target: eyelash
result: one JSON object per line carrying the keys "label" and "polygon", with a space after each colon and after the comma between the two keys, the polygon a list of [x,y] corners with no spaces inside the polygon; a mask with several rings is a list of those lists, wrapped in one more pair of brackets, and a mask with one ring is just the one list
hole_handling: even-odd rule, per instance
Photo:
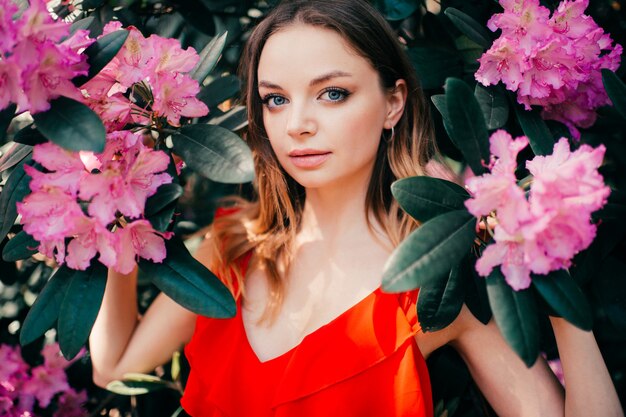
{"label": "eyelash", "polygon": [[[331,92],[337,92],[343,95],[339,100],[329,100],[330,102],[337,103],[345,101],[352,93],[342,88],[336,87],[326,87],[319,96]],[[269,107],[271,100],[278,97],[282,98],[286,100],[284,96],[275,93],[271,93],[264,96],[261,100],[263,105]],[[275,106],[280,106],[279,104]]]}

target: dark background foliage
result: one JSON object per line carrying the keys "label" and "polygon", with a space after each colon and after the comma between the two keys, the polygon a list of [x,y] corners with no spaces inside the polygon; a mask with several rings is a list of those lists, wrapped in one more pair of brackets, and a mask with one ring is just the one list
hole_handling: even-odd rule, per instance
{"label": "dark background foliage", "polygon": [[[220,120],[220,125],[237,132],[246,128],[244,111],[225,113],[233,104],[241,86],[235,76],[241,50],[252,28],[273,5],[274,1],[196,0],[85,0],[65,2],[55,10],[59,15],[70,20],[93,17],[89,28],[94,36],[100,33],[104,24],[114,19],[138,28],[146,35],[152,34],[179,39],[184,47],[191,46],[200,50],[213,38],[227,32],[223,55],[199,95],[211,109],[208,118]],[[502,10],[496,1],[490,0],[443,0],[427,5],[425,0],[374,0],[376,5],[404,41],[427,95],[442,94],[446,77],[461,78],[474,86],[473,74],[482,49],[463,35],[443,12],[448,7],[456,8],[484,25],[491,15]],[[602,239],[602,245],[595,245],[575,258],[572,274],[583,289],[592,306],[595,334],[622,402],[626,406],[626,226],[624,204],[626,198],[618,193],[617,198],[620,203],[607,208],[615,213],[613,218],[600,224],[598,234]],[[17,263],[0,261],[0,343],[17,344],[20,326],[30,306],[52,273],[52,266],[39,258]],[[464,363],[452,349],[442,348],[429,358],[436,413],[465,417],[495,415],[474,385]],[[75,387],[88,390],[89,400],[87,407],[92,415],[109,415],[108,410],[118,410],[124,415],[160,417],[172,415],[178,408],[179,392],[168,389],[137,396],[122,396],[94,387],[92,380],[88,353],[68,369],[70,383]],[[250,187],[218,184],[189,171],[181,175],[185,191],[176,209],[175,233],[192,237],[211,221],[217,198],[225,195],[250,192]],[[594,145],[603,142],[607,148],[607,161],[601,170],[607,182],[617,189],[624,190],[626,185],[626,146],[624,139],[626,121],[617,115],[613,108],[602,108],[596,126],[584,132],[582,141]],[[591,0],[588,12],[619,44],[626,45],[626,4],[612,0]],[[440,114],[433,106],[432,112],[436,125],[438,145],[445,156],[462,163],[462,156],[446,134]],[[476,310],[486,318],[490,313],[483,287],[470,281],[466,283],[468,293],[472,292]],[[158,292],[150,280],[140,278],[138,304],[144,312]],[[556,348],[548,321],[542,323],[541,349],[549,359],[557,356]],[[25,359],[33,364],[41,362],[40,353],[43,337],[23,348]],[[514,135],[522,133],[521,127],[511,118],[506,128]],[[21,126],[13,125],[6,138],[0,135],[0,145],[7,143]],[[553,133],[568,134],[560,124],[547,123]],[[172,380],[169,363],[160,370],[163,379]],[[545,0],[544,5],[554,8],[559,1]],[[187,372],[183,360],[182,381]],[[6,238],[0,245],[0,251],[6,243]],[[623,66],[617,74],[623,76]],[[473,275],[476,282],[483,279]]]}

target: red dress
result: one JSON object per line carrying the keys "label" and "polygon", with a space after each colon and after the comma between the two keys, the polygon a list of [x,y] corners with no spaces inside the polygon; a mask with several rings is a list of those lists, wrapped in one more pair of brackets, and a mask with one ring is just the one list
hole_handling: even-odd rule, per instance
{"label": "red dress", "polygon": [[237,301],[237,315],[231,319],[215,319],[199,316],[192,339],[184,351],[190,363],[191,371],[181,403],[186,412],[195,417],[249,417],[364,416],[405,417],[410,416],[431,417],[433,413],[430,384],[426,365],[414,337],[421,330],[416,317],[416,291],[399,294],[387,294],[378,289],[330,322],[305,337],[299,345],[271,360],[260,362],[248,342],[241,317],[241,301]]}

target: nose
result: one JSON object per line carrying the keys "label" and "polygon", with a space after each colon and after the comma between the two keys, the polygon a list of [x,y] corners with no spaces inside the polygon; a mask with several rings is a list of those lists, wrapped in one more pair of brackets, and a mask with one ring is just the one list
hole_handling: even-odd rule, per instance
{"label": "nose", "polygon": [[315,118],[314,111],[308,103],[304,102],[294,102],[295,100],[290,104],[289,114],[286,129],[288,135],[295,139],[301,138],[313,135],[317,132],[317,125]]}

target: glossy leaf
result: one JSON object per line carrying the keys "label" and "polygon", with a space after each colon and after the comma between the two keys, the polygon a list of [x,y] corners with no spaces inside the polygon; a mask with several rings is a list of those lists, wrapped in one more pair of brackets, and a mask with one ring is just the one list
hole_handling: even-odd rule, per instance
{"label": "glossy leaf", "polygon": [[254,168],[251,151],[245,143],[236,134],[218,126],[202,124],[186,125],[172,136],[175,153],[181,156],[187,165],[193,170],[201,175],[214,181],[226,183],[239,183],[250,182],[254,177]]}
{"label": "glossy leaf", "polygon": [[58,334],[59,344],[64,357],[68,360],[75,357],[86,343],[100,308],[105,289],[107,277],[107,268],[98,262],[94,262],[86,271],[77,271],[71,276],[69,285],[59,311],[58,326]]}
{"label": "glossy leaf", "polygon": [[480,24],[470,16],[455,8],[451,7],[447,7],[444,12],[444,13],[457,28],[469,38],[485,49],[489,48],[492,43],[491,35],[484,26]]}
{"label": "glossy leaf", "polygon": [[524,133],[528,137],[530,145],[535,155],[547,155],[552,153],[555,142],[554,138],[551,133],[545,122],[541,117],[538,110],[536,109],[529,111],[524,110],[522,106],[514,106],[516,115]]}
{"label": "glossy leaf", "polygon": [[452,182],[437,178],[424,176],[416,176],[399,180],[394,182],[391,187],[392,193],[404,211],[420,222],[425,222],[436,216],[450,211],[464,209],[464,202],[469,196],[466,190],[460,186]]}
{"label": "glossy leaf", "polygon": [[546,302],[557,314],[576,326],[587,331],[591,330],[593,324],[591,308],[584,294],[574,280],[566,270],[556,270],[547,275],[534,275],[532,278],[532,284]]}
{"label": "glossy leaf", "polygon": [[428,47],[412,47],[407,50],[408,54],[415,69],[419,77],[422,88],[427,89],[432,89],[439,88],[443,85],[448,77],[462,76],[463,68],[463,62],[456,51],[442,48]]}
{"label": "glossy leaf", "polygon": [[18,143],[14,143],[9,150],[4,153],[0,158],[0,172],[4,171],[18,164],[32,153],[32,146],[22,144]]}
{"label": "glossy leaf", "polygon": [[509,114],[509,105],[505,94],[499,86],[493,87],[485,87],[478,83],[477,82],[475,89],[474,94],[479,105],[483,113],[486,125],[489,130],[494,130],[503,127],[507,122]]}
{"label": "glossy leaf", "polygon": [[394,251],[387,262],[383,275],[383,287],[386,292],[400,292],[429,286],[436,282],[440,281],[442,276],[449,274],[451,266],[459,262],[470,250],[475,237],[475,231],[476,219],[465,210],[457,210],[440,215],[426,222],[408,236]]}
{"label": "glossy leaf", "polygon": [[158,188],[156,193],[147,199],[145,207],[145,216],[149,218],[177,200],[182,195],[184,190],[179,184],[172,183],[162,185]]}
{"label": "glossy leaf", "polygon": [[534,364],[539,354],[540,333],[536,306],[531,290],[514,291],[506,282],[499,268],[495,268],[487,279],[487,290],[492,311],[497,325],[506,341],[529,368]]}
{"label": "glossy leaf", "polygon": [[612,71],[608,69],[601,69],[603,84],[607,94],[611,100],[615,108],[622,117],[622,118],[626,119],[626,84]]}
{"label": "glossy leaf", "polygon": [[92,151],[98,153],[104,151],[105,141],[105,128],[100,118],[88,106],[63,96],[51,101],[51,110],[33,115],[38,130],[49,140],[66,149],[73,151]]}
{"label": "glossy leaf", "polygon": [[231,131],[237,131],[246,127],[248,122],[247,117],[247,111],[245,106],[235,106],[225,113],[219,116],[210,119],[208,124],[217,125]]}
{"label": "glossy leaf", "polygon": [[204,102],[210,109],[212,109],[229,98],[235,97],[240,92],[241,83],[237,76],[229,75],[228,76],[220,77],[214,80],[209,84],[203,88],[197,96],[197,98]]}
{"label": "glossy leaf", "polygon": [[4,143],[6,136],[7,130],[15,114],[17,107],[15,104],[10,104],[8,107],[0,111],[0,143]]}
{"label": "glossy leaf", "polygon": [[214,37],[202,50],[199,55],[200,57],[198,63],[189,73],[192,78],[200,83],[207,77],[214,68],[218,61],[221,55],[227,39],[227,33],[225,32]]}
{"label": "glossy leaf", "polygon": [[18,165],[13,171],[9,177],[0,194],[0,239],[4,238],[8,233],[13,225],[18,215],[16,206],[17,202],[21,202],[30,192],[29,186],[30,178],[24,171],[24,167],[25,160]]}
{"label": "glossy leaf", "polygon": [[191,255],[179,238],[175,237],[166,242],[167,257],[161,264],[140,260],[139,266],[158,288],[178,303],[188,309],[204,316],[225,318],[234,316],[236,312],[236,306],[231,293],[217,277]]}
{"label": "glossy leaf", "polygon": [[[79,30],[89,30],[91,25],[93,24],[95,20],[95,16],[90,16],[77,20],[73,22],[70,28],[70,34],[73,34]],[[90,37],[96,37],[91,33],[90,33]],[[86,1],[83,1],[82,6],[84,6],[85,2]]]}
{"label": "glossy leaf", "polygon": [[379,7],[385,16],[386,19],[390,21],[396,21],[403,20],[409,17],[418,9],[419,3],[415,1],[409,0],[383,0],[379,3]]}
{"label": "glossy leaf", "polygon": [[117,380],[109,383],[106,387],[107,390],[120,395],[132,396],[135,395],[141,395],[164,389],[170,387],[167,382],[162,380],[158,381],[151,381]]}
{"label": "glossy leaf", "polygon": [[31,146],[44,143],[49,140],[38,131],[33,122],[18,131],[14,136],[13,140],[18,143]]}
{"label": "glossy leaf", "polygon": [[62,302],[68,289],[73,275],[76,271],[71,269],[66,266],[61,266],[52,276],[38,296],[29,311],[20,330],[20,344],[26,345],[32,342],[44,334],[47,330],[51,328],[57,320]]}
{"label": "glossy leaf", "polygon": [[488,169],[482,164],[489,161],[490,156],[489,147],[489,136],[481,108],[468,84],[459,79],[449,78],[446,82],[445,91],[446,103],[451,131],[448,132],[453,143],[461,152],[474,173],[478,175],[485,173]]}
{"label": "glossy leaf", "polygon": [[8,241],[2,251],[2,259],[7,262],[14,262],[19,260],[26,259],[37,253],[39,244],[34,238],[25,232],[21,231]]}
{"label": "glossy leaf", "polygon": [[450,136],[452,130],[452,125],[451,127],[450,117],[447,106],[446,98],[445,94],[431,95],[431,100],[441,115],[443,124],[446,131]]}
{"label": "glossy leaf", "polygon": [[87,61],[89,65],[89,70],[86,76],[77,77],[73,82],[77,85],[82,85],[99,73],[117,54],[124,44],[130,32],[127,30],[117,30],[102,37],[85,49],[84,53],[87,57]]}
{"label": "glossy leaf", "polygon": [[417,315],[423,331],[427,332],[440,330],[448,326],[458,315],[461,310],[464,299],[464,285],[463,281],[466,277],[462,276],[462,269],[460,263],[452,267],[449,275],[439,282],[420,288],[418,295],[417,306]]}

